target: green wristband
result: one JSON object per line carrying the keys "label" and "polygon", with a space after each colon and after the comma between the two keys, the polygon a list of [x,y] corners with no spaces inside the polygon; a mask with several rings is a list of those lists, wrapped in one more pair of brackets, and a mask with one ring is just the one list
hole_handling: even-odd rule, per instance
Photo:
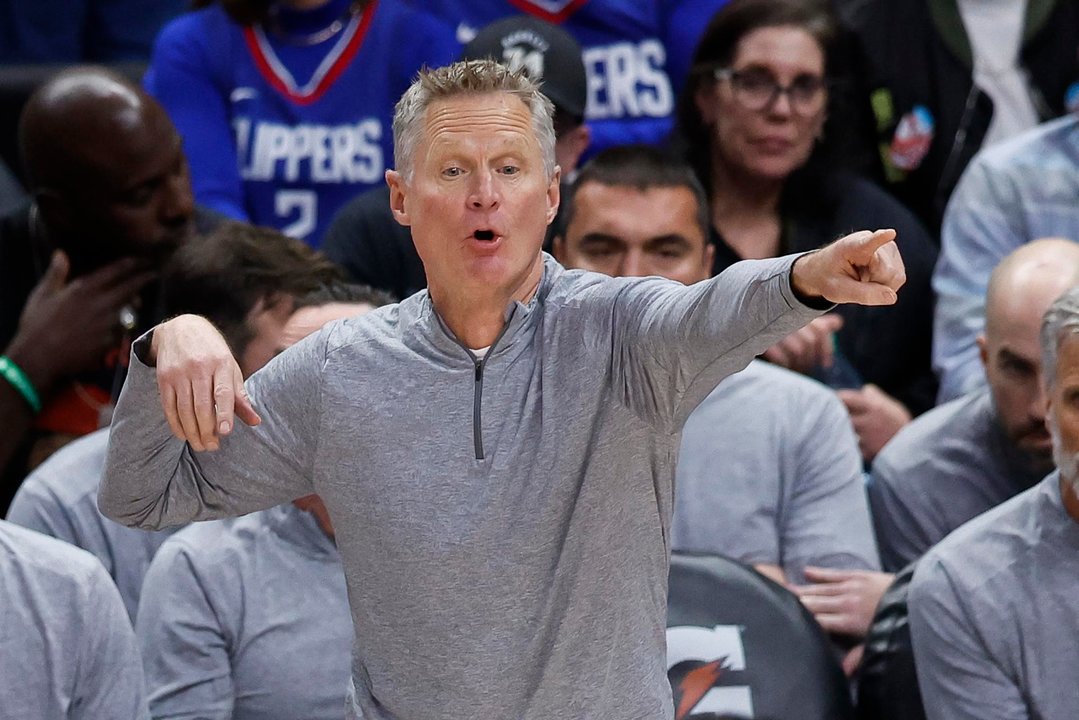
{"label": "green wristband", "polygon": [[30,379],[19,366],[6,356],[0,354],[0,375],[24,398],[35,414],[41,412],[42,406],[40,398]]}

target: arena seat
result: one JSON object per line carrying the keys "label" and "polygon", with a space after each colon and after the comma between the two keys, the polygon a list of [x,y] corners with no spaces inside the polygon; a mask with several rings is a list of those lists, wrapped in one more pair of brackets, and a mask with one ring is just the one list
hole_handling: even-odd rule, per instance
{"label": "arena seat", "polygon": [[716,555],[675,553],[672,558],[669,585],[667,633],[668,649],[668,673],[674,695],[677,720],[740,716],[752,720],[846,720],[854,718],[848,685],[831,641],[795,595],[743,564]]}
{"label": "arena seat", "polygon": [[908,618],[907,600],[909,587],[916,563],[912,563],[896,575],[896,579],[881,600],[866,638],[865,651],[858,675],[858,688],[857,717],[861,720],[926,720],[916,674]]}

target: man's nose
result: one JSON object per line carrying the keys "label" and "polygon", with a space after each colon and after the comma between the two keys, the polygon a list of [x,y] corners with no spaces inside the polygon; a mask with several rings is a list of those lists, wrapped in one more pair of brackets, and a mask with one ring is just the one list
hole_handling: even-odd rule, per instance
{"label": "man's nose", "polygon": [[619,275],[625,277],[644,277],[649,275],[646,260],[644,253],[635,251],[630,251],[624,254],[621,271]]}
{"label": "man's nose", "polygon": [[166,184],[165,195],[161,207],[163,221],[170,224],[185,222],[193,216],[195,205],[190,181],[186,172],[169,178]]}
{"label": "man's nose", "polygon": [[489,171],[481,171],[474,174],[473,185],[469,199],[469,204],[473,209],[480,210],[495,208],[500,200],[493,173]]}
{"label": "man's nose", "polygon": [[1042,376],[1039,373],[1035,379],[1036,387],[1035,391],[1030,399],[1030,406],[1028,411],[1031,417],[1045,421],[1046,417],[1047,394],[1044,385]]}

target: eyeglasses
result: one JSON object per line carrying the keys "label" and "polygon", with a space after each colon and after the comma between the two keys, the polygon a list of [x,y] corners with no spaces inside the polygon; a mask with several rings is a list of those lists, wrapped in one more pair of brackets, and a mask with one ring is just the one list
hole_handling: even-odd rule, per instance
{"label": "eyeglasses", "polygon": [[714,72],[714,76],[717,81],[725,80],[730,82],[735,98],[742,106],[751,111],[760,111],[772,107],[781,94],[786,94],[791,107],[799,115],[808,115],[818,111],[822,106],[827,83],[823,78],[811,75],[801,75],[788,85],[782,86],[771,73],[761,70],[738,71],[728,68],[717,68]]}

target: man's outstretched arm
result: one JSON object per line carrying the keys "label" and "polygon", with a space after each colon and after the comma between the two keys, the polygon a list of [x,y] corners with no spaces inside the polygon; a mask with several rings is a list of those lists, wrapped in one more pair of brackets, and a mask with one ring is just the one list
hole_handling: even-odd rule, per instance
{"label": "man's outstretched arm", "polygon": [[616,305],[614,328],[616,374],[622,377],[629,404],[652,420],[665,418],[679,424],[721,379],[744,368],[750,360],[836,303],[893,304],[906,275],[891,230],[856,232],[818,250],[800,256],[737,263],[715,278],[686,288],[656,281],[637,281],[640,288],[622,294]]}
{"label": "man's outstretched arm", "polygon": [[[249,379],[246,390],[238,367],[224,338],[206,319],[186,314],[162,324],[135,344],[129,375],[114,415],[105,469],[99,494],[99,506],[105,515],[130,527],[155,528],[229,516],[264,509],[312,493],[313,458],[318,424],[321,371],[325,345],[322,334],[306,339],[278,357]],[[260,424],[260,412],[273,420]]]}

